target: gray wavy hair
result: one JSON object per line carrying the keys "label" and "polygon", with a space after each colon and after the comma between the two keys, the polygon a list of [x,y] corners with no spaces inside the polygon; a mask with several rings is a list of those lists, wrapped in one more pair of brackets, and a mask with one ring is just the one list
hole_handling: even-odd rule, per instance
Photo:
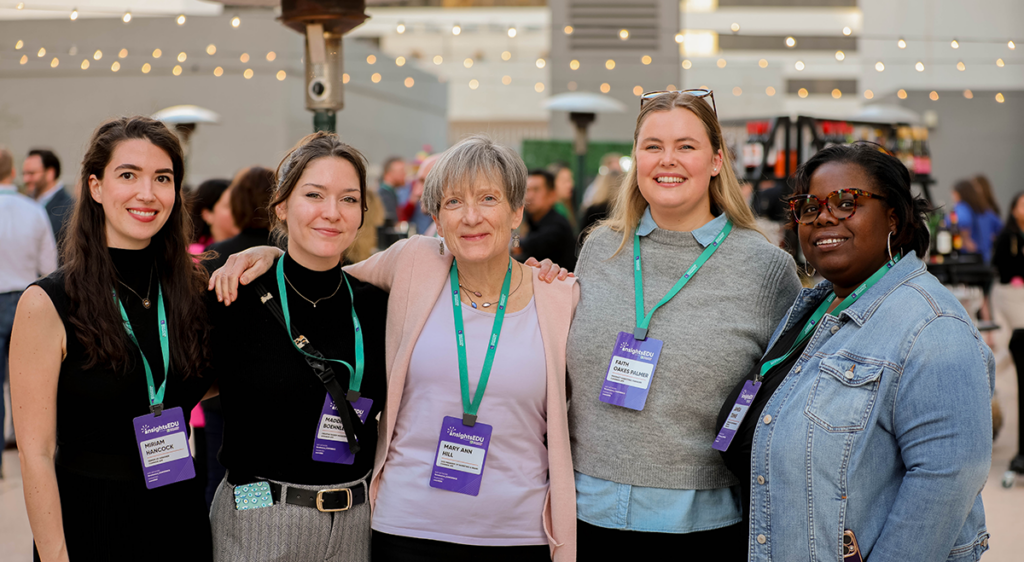
{"label": "gray wavy hair", "polygon": [[502,186],[506,198],[513,212],[523,207],[528,174],[525,164],[516,152],[510,148],[496,143],[485,135],[472,135],[461,141],[443,153],[426,177],[422,199],[422,203],[427,212],[434,217],[438,216],[446,191],[458,193],[471,189],[480,177],[484,177]]}

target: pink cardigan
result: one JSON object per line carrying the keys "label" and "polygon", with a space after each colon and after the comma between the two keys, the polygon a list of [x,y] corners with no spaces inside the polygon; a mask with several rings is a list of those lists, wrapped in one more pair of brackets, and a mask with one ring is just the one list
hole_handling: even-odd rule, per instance
{"label": "pink cardigan", "polygon": [[[438,297],[448,283],[448,276],[453,257],[449,251],[440,256],[438,239],[415,236],[346,269],[354,277],[390,292],[386,333],[387,402],[380,420],[379,439],[370,491],[371,507],[375,503],[381,475],[384,469],[414,347]],[[557,562],[573,562],[576,558],[576,509],[574,479],[567,420],[566,371],[566,345],[571,319],[579,298],[579,290],[573,279],[548,284],[537,279],[538,271],[534,269],[533,280],[534,295],[547,366],[547,440],[549,468],[549,488],[542,519],[553,559]]]}

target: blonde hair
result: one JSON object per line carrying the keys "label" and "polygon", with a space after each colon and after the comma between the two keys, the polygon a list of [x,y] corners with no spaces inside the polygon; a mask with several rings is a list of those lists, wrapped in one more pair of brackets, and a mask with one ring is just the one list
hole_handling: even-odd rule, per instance
{"label": "blonde hair", "polygon": [[631,155],[632,164],[616,197],[610,217],[597,225],[607,227],[622,234],[622,240],[614,255],[618,254],[630,239],[648,205],[638,187],[636,146],[641,126],[652,113],[669,111],[679,107],[696,114],[703,124],[713,150],[722,152],[722,162],[719,175],[710,177],[709,192],[712,214],[725,213],[735,226],[760,232],[756,225],[755,218],[744,198],[732,167],[732,161],[728,149],[724,144],[722,131],[715,112],[705,100],[685,93],[673,92],[652,98],[643,105],[638,116],[634,136],[634,145]]}

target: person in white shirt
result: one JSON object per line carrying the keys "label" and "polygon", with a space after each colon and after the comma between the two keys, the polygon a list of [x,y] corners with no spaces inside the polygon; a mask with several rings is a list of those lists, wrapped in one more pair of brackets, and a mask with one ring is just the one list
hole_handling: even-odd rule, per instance
{"label": "person in white shirt", "polygon": [[[15,176],[13,157],[7,149],[0,147],[0,389],[7,379],[9,344],[16,307],[23,290],[31,283],[55,270],[57,266],[57,254],[54,236],[47,213],[41,205],[30,198],[19,193],[13,184]],[[3,423],[8,392],[2,392],[0,398],[0,451],[5,447]]]}

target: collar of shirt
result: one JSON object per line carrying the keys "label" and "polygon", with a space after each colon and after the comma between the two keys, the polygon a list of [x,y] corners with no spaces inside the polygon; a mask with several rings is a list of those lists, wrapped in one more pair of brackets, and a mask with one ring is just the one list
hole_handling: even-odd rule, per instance
{"label": "collar of shirt", "polygon": [[[696,241],[703,247],[707,247],[722,230],[728,220],[727,215],[724,212],[701,227],[691,232]],[[641,219],[638,228],[638,233],[640,237],[645,237],[659,227],[654,220],[648,206]]]}
{"label": "collar of shirt", "polygon": [[15,185],[9,184],[0,184],[0,193],[17,193],[17,189]]}
{"label": "collar of shirt", "polygon": [[63,189],[64,185],[62,182],[58,182],[56,185],[38,197],[37,202],[38,203],[45,206],[56,194],[60,189]]}

